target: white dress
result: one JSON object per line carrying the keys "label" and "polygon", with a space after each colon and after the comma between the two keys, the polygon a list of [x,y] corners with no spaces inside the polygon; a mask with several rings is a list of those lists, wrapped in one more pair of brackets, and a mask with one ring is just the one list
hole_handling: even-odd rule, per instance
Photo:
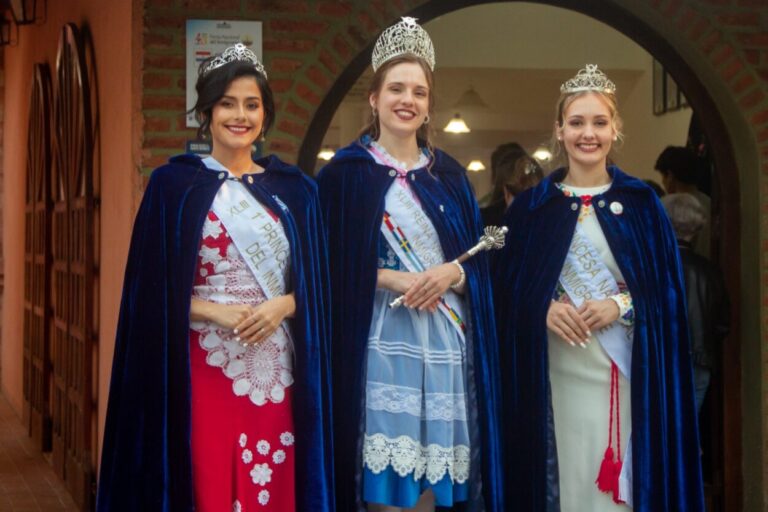
{"label": "white dress", "polygon": [[[560,499],[561,512],[593,512],[630,510],[627,505],[613,503],[612,494],[602,493],[595,484],[605,450],[608,445],[611,377],[611,360],[597,339],[593,335],[587,348],[573,347],[550,330],[548,336],[549,368],[559,469]],[[623,278],[598,221],[593,206],[583,206],[578,219],[585,233],[618,283],[624,283]],[[631,430],[631,403],[630,384],[619,371],[621,453],[623,461]],[[611,185],[591,188],[580,188],[560,185],[566,195],[592,196],[605,192]]]}

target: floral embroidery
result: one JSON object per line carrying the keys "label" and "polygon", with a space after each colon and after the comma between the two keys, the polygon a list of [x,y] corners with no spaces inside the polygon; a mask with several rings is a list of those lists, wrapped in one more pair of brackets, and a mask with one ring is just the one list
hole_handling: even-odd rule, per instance
{"label": "floral embroidery", "polygon": [[222,258],[219,249],[215,247],[209,247],[205,245],[202,245],[199,254],[201,258],[201,263],[204,265],[210,263],[217,264]]}
{"label": "floral embroidery", "polygon": [[464,444],[451,447],[443,447],[436,444],[431,444],[425,447],[415,440],[407,436],[400,436],[394,440],[378,433],[371,436],[365,435],[363,450],[363,463],[375,474],[379,474],[390,466],[399,476],[405,477],[411,473],[416,481],[424,476],[433,486],[448,474],[453,482],[461,484],[468,480],[469,474],[469,464],[470,448]]}
{"label": "floral embroidery", "polygon": [[209,237],[214,239],[219,237],[223,231],[221,222],[217,220],[215,221],[205,222],[203,227],[202,236],[204,239]]}
{"label": "floral embroidery", "polygon": [[264,506],[269,502],[270,496],[269,492],[267,490],[263,490],[259,492],[258,496],[258,500],[261,505]]}
{"label": "floral embroidery", "polygon": [[285,432],[280,435],[280,441],[285,447],[290,446],[294,444],[294,435],[290,432]]}
{"label": "floral embroidery", "polygon": [[253,483],[259,485],[263,486],[267,483],[271,481],[272,470],[267,463],[262,464],[255,464],[250,473]]}
{"label": "floral embroidery", "polygon": [[253,455],[250,449],[244,449],[242,453],[242,459],[245,464],[249,464],[253,459]]}
{"label": "floral embroidery", "polygon": [[235,500],[232,507],[232,512],[242,512],[242,506],[239,500]]}
{"label": "floral embroidery", "polygon": [[247,436],[245,433],[241,433],[239,439],[239,444],[241,448],[244,448],[246,446],[247,442]]}
{"label": "floral embroidery", "polygon": [[[266,342],[244,348],[235,338],[233,332],[210,322],[192,322],[191,328],[200,333],[200,344],[208,353],[206,361],[209,365],[220,367],[226,376],[232,380],[232,388],[235,396],[247,396],[255,405],[263,405],[268,402],[279,403],[285,399],[285,388],[293,384],[291,351],[292,343],[288,332],[281,326]],[[200,252],[200,272],[205,279],[204,284],[196,284],[193,291],[194,297],[226,304],[241,303],[255,305],[266,301],[266,296],[234,244],[224,238],[225,231],[214,213],[210,212],[203,226],[208,226],[206,233],[218,233],[218,238],[204,237]],[[221,252],[227,253],[223,258]]]}
{"label": "floral embroidery", "polygon": [[[578,218],[578,222],[583,222],[584,219],[594,214],[594,207],[592,203],[594,195],[586,194],[578,196],[582,202]],[[562,183],[556,183],[555,186],[567,197],[576,197],[576,193],[572,190]],[[608,184],[599,193],[602,193],[606,191],[610,188],[610,184]]]}
{"label": "floral embroidery", "polygon": [[275,464],[279,464],[283,463],[286,459],[286,455],[284,451],[282,450],[276,450],[273,454],[272,459]]}
{"label": "floral embroidery", "polygon": [[256,446],[258,453],[262,455],[266,455],[269,453],[270,449],[270,443],[265,440],[260,440],[257,444]]}

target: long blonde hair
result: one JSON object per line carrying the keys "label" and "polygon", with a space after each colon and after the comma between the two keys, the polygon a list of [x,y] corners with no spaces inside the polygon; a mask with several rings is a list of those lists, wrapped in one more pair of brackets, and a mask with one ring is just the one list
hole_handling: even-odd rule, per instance
{"label": "long blonde hair", "polygon": [[[389,70],[402,63],[416,63],[421,67],[425,75],[428,87],[428,115],[431,121],[434,117],[434,107],[435,103],[434,88],[434,75],[428,64],[423,59],[411,54],[405,54],[393,58],[382,64],[374,74],[368,92],[368,97],[379,94]],[[418,129],[416,135],[419,144],[425,146],[430,156],[430,160],[434,160],[433,132],[432,125],[424,122]],[[359,132],[359,138],[367,135],[377,141],[381,133],[378,115],[372,110],[368,121]]]}

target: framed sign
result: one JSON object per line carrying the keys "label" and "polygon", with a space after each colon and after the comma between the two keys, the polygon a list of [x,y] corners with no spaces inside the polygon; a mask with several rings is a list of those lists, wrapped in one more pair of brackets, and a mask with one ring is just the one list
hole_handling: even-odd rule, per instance
{"label": "framed sign", "polygon": [[[195,87],[198,75],[198,69],[201,63],[210,57],[237,43],[241,43],[248,47],[262,60],[262,23],[258,21],[197,20],[186,20],[186,106],[187,112],[193,107],[197,98]],[[186,114],[186,127],[197,127],[198,123],[194,118],[194,114]]]}
{"label": "framed sign", "polygon": [[665,72],[660,62],[655,59],[654,58],[652,72],[653,70],[653,96],[652,100],[653,104],[653,115],[662,115],[666,110],[665,87]]}
{"label": "framed sign", "polygon": [[665,71],[664,75],[665,81],[665,101],[666,111],[678,110],[680,107],[680,91],[674,79]]}

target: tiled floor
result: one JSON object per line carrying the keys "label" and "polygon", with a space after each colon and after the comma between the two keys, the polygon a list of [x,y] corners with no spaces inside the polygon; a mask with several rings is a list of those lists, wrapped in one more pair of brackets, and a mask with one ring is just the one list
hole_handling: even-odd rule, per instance
{"label": "tiled floor", "polygon": [[0,512],[33,512],[78,511],[77,507],[64,487],[40,452],[35,449],[20,420],[2,394],[0,394]]}

